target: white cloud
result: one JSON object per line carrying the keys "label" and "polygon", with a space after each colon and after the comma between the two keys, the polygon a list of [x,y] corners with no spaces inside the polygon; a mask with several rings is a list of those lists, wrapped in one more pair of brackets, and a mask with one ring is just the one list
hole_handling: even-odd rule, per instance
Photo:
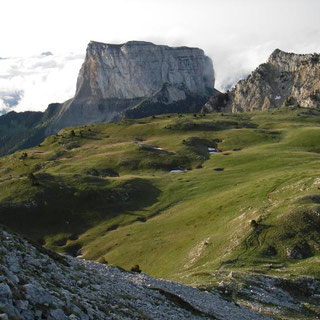
{"label": "white cloud", "polygon": [[84,58],[84,54],[75,54],[69,53],[64,55],[40,55],[22,58],[21,57],[9,58],[0,60],[0,110],[7,111],[11,109],[17,111],[33,110],[34,111],[43,111],[50,102],[62,102],[70,98],[74,95],[76,83],[77,75]]}
{"label": "white cloud", "polygon": [[9,110],[10,112],[10,107],[8,107],[0,98],[0,115],[7,113]]}

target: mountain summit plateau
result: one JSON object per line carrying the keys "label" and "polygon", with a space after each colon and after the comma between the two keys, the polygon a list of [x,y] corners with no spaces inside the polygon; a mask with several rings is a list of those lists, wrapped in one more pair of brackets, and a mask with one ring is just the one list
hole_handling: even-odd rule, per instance
{"label": "mountain summit plateau", "polygon": [[[199,111],[201,107],[213,93],[215,80],[212,60],[204,54],[203,50],[196,48],[180,47],[176,48],[139,41],[130,41],[124,44],[107,44],[91,41],[88,46],[85,60],[79,73],[75,97],[63,104],[58,106],[49,129],[50,133],[55,132],[64,127],[101,122],[111,122],[119,120],[124,116],[136,118],[161,113],[192,111]],[[196,110],[176,109],[177,103],[191,99]],[[125,113],[125,111],[134,108],[134,112]]]}

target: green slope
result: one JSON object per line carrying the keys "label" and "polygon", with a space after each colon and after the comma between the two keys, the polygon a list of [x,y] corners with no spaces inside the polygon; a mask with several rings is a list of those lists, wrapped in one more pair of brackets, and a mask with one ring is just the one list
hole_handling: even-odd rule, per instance
{"label": "green slope", "polygon": [[[207,284],[214,281],[212,275],[217,271],[239,270],[284,275],[308,275],[320,277],[320,113],[314,110],[298,109],[282,109],[244,114],[166,115],[137,120],[129,120],[114,124],[85,126],[62,130],[59,134],[47,138],[40,146],[27,150],[27,156],[20,152],[0,159],[0,222],[17,231],[57,251],[76,255],[82,253],[86,259],[104,260],[125,268],[139,264],[142,270],[154,276],[196,284]],[[217,147],[223,152],[209,155],[208,147]],[[188,170],[183,173],[168,173],[174,169]]]}
{"label": "green slope", "polygon": [[30,112],[30,111],[18,113],[13,111],[0,116],[0,157],[18,150],[27,148],[36,145],[42,141],[45,137],[44,133],[44,129],[39,126],[43,117],[43,112]]}

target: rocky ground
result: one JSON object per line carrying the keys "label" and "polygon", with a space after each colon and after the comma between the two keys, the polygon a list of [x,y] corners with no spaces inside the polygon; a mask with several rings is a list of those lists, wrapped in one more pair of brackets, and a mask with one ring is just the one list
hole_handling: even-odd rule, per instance
{"label": "rocky ground", "polygon": [[[266,315],[269,315],[276,319],[320,319],[320,281],[307,277],[301,277],[297,279],[290,280],[285,278],[260,275],[244,274],[231,272],[228,277],[226,277],[218,284],[218,289],[223,295],[227,296],[240,305],[245,305]],[[216,273],[215,277],[220,277]]]}
{"label": "rocky ground", "polygon": [[127,272],[111,266],[69,257],[62,257],[31,244],[27,241],[5,231],[0,230],[0,257],[1,261],[0,270],[0,319],[135,319],[230,319],[230,315],[235,319],[261,319],[266,318],[257,312],[224,299],[217,293],[211,293],[171,282],[152,278],[142,273]]}
{"label": "rocky ground", "polygon": [[[152,278],[145,274],[141,273],[128,272],[118,268],[90,261],[61,256],[29,242],[4,230],[0,230],[0,319],[73,319],[203,319],[272,319],[266,314],[281,315],[282,309],[301,312],[303,305],[298,303],[290,293],[289,282],[285,291],[284,283],[274,279],[260,277],[244,279],[235,278],[232,274],[228,282],[220,283],[218,291],[214,290],[205,291],[172,282]],[[309,282],[305,285],[306,281],[296,284],[307,297],[310,292],[313,303],[317,298],[317,293],[320,287],[319,282]],[[240,304],[234,302],[226,296],[227,292],[231,293]],[[238,288],[236,282],[240,281],[244,284]]]}

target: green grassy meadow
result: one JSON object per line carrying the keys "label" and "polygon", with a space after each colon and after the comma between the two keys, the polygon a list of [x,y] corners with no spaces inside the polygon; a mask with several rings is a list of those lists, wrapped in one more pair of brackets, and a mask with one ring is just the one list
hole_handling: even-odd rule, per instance
{"label": "green grassy meadow", "polygon": [[[199,285],[209,284],[215,281],[213,275],[219,272],[225,273],[231,270],[288,276],[307,275],[320,278],[320,112],[303,108],[284,109],[236,114],[171,114],[110,124],[91,125],[65,129],[47,139],[38,146],[0,158],[0,223],[58,252],[78,255],[129,269],[137,263],[144,272],[154,276]],[[291,258],[287,253],[296,247],[303,257]],[[209,154],[207,147],[217,147],[220,153]],[[169,173],[175,169],[186,170],[182,173]]]}

